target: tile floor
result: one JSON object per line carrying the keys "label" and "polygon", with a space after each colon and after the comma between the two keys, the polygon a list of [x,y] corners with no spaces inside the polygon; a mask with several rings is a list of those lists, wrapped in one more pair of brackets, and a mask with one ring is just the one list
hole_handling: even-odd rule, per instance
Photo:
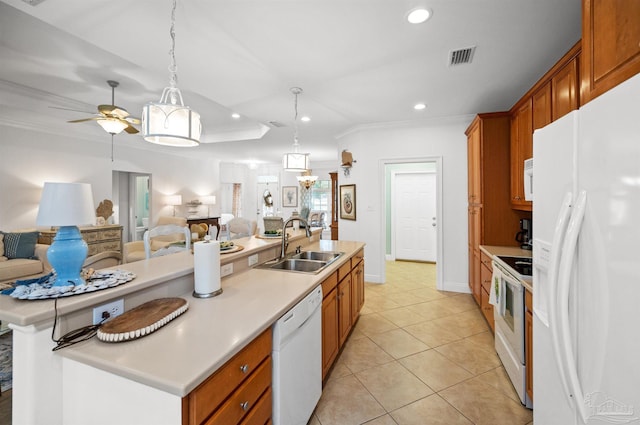
{"label": "tile floor", "polygon": [[435,289],[435,265],[409,262],[387,262],[387,284],[366,284],[365,304],[360,317],[333,368],[325,385],[321,399],[308,425],[400,425],[461,424],[519,425],[532,424],[532,411],[522,406],[494,349],[493,335],[471,295],[443,292]]}

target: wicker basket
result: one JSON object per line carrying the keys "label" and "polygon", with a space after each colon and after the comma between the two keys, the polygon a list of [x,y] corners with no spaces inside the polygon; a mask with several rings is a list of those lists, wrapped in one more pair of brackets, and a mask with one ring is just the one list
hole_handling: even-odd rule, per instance
{"label": "wicker basket", "polygon": [[283,219],[280,217],[264,217],[263,220],[264,220],[265,232],[281,230],[283,227]]}

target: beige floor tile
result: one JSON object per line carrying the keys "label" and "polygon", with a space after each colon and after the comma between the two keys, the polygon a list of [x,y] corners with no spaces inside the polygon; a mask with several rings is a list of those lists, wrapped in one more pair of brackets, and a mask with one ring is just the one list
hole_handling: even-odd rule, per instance
{"label": "beige floor tile", "polygon": [[432,320],[444,317],[446,317],[456,314],[453,310],[443,303],[443,299],[440,299],[417,304],[409,306],[407,306],[408,309],[422,316],[428,320]]}
{"label": "beige floor tile", "polygon": [[431,347],[435,347],[447,344],[461,339],[461,337],[445,328],[439,326],[432,321],[428,321],[404,327],[405,330],[426,344]]}
{"label": "beige floor tile", "polygon": [[516,402],[491,386],[478,381],[470,380],[461,383],[440,392],[438,394],[473,422],[478,425],[523,425],[529,423],[532,419],[532,411],[524,407],[518,402]]}
{"label": "beige floor tile", "polygon": [[402,307],[396,309],[378,312],[381,316],[398,326],[401,327],[425,321],[425,318],[419,314],[413,311],[407,307]]}
{"label": "beige floor tile", "polygon": [[385,332],[393,329],[397,329],[399,327],[390,321],[381,316],[378,312],[374,314],[372,314],[360,317],[355,327],[358,332],[362,332],[363,334],[368,335]]}
{"label": "beige floor tile", "polygon": [[448,296],[443,293],[435,289],[426,287],[426,288],[417,289],[409,291],[407,293],[418,298],[424,301],[428,301],[445,298]]}
{"label": "beige floor tile", "polygon": [[495,350],[495,340],[493,334],[488,330],[468,337],[465,339],[474,343],[487,350]]}
{"label": "beige floor tile", "polygon": [[307,424],[308,425],[321,425],[321,424],[318,419],[314,413]]}
{"label": "beige floor tile", "polygon": [[390,299],[388,294],[383,295],[379,295],[365,296],[365,302],[364,306],[371,312],[378,312],[382,311],[389,310],[401,307],[401,305]]}
{"label": "beige floor tile", "polygon": [[458,295],[445,298],[441,300],[437,300],[436,302],[441,302],[445,306],[452,310],[455,313],[459,313],[470,310],[477,310],[478,306],[473,299],[472,295],[468,294],[458,294]]}
{"label": "beige floor tile", "polygon": [[335,362],[329,373],[327,380],[336,379],[349,375],[354,374],[346,365],[341,355]]}
{"label": "beige floor tile", "polygon": [[374,367],[355,374],[357,378],[364,386],[386,410],[388,412],[404,406],[433,393],[432,389],[425,384],[396,361],[382,365]]}
{"label": "beige floor tile", "polygon": [[322,396],[315,412],[316,415],[322,425],[360,425],[370,420],[386,414],[384,409],[365,388],[355,376],[351,375],[342,378],[330,381],[324,387]]}
{"label": "beige floor tile", "polygon": [[397,424],[390,415],[387,414],[367,422],[366,423],[365,425],[397,425]]}
{"label": "beige floor tile", "polygon": [[395,359],[388,354],[381,348],[368,338],[364,338],[356,340],[348,340],[340,356],[341,359],[351,372],[356,373],[366,369],[393,361]]}
{"label": "beige floor tile", "polygon": [[471,379],[491,386],[498,390],[520,404],[520,399],[503,366],[500,366]]}
{"label": "beige floor tile", "polygon": [[390,413],[398,425],[471,425],[471,422],[452,406],[436,394],[434,394],[394,411]]}
{"label": "beige floor tile", "polygon": [[397,293],[392,293],[387,295],[387,298],[401,306],[407,306],[416,304],[420,303],[424,301],[423,299],[417,297],[409,292],[401,292]]}
{"label": "beige floor tile", "polygon": [[436,392],[473,377],[471,373],[465,369],[457,365],[435,350],[429,350],[398,360],[402,365],[424,382]]}
{"label": "beige floor tile", "polygon": [[477,345],[466,340],[460,340],[434,348],[446,357],[475,375],[491,370],[501,365],[499,358],[496,352],[483,349]]}
{"label": "beige floor tile", "polygon": [[489,327],[482,314],[476,315],[474,311],[469,311],[460,313],[434,320],[434,323],[441,327],[445,328],[458,335],[461,337],[466,337],[487,331]]}
{"label": "beige floor tile", "polygon": [[396,329],[390,331],[370,336],[370,339],[386,352],[396,359],[398,359],[423,351],[427,350],[431,348],[419,340],[402,329]]}

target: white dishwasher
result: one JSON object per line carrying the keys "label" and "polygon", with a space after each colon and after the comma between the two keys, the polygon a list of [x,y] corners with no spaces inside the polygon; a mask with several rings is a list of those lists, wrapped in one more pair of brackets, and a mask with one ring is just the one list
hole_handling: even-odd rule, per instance
{"label": "white dishwasher", "polygon": [[283,316],[274,324],[272,361],[273,367],[273,424],[278,425],[306,425],[322,393],[322,373],[321,320],[322,287],[318,286],[307,296]]}

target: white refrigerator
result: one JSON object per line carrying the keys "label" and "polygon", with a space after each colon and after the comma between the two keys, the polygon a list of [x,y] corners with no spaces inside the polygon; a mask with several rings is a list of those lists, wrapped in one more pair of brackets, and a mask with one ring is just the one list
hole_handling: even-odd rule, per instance
{"label": "white refrigerator", "polygon": [[640,423],[640,74],[625,82],[573,112],[534,133],[533,210],[533,314],[533,384],[534,424],[551,425]]}

